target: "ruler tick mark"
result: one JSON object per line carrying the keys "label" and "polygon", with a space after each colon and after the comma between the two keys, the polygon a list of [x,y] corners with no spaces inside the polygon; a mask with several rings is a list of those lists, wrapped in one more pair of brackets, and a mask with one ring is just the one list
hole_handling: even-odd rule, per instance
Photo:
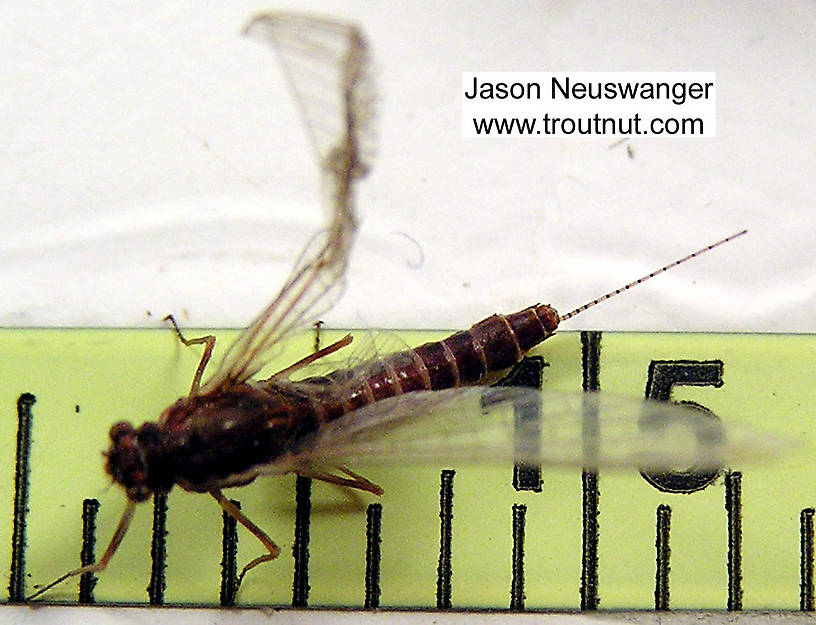
{"label": "ruler tick mark", "polygon": [[727,472],[725,479],[725,504],[728,520],[728,595],[727,610],[732,611],[742,610],[743,591],[742,586],[742,528],[741,485],[742,477],[741,472]]}
{"label": "ruler tick mark", "polygon": [[22,393],[17,400],[17,417],[18,421],[16,441],[15,486],[13,514],[12,546],[12,552],[9,583],[9,603],[23,602],[25,598],[25,559],[27,520],[29,499],[31,432],[33,417],[31,408],[36,401],[35,396],[29,393]]}
{"label": "ruler tick mark", "polygon": [[166,586],[166,542],[167,532],[166,528],[167,504],[167,493],[153,493],[153,519],[151,545],[151,574],[148,589],[149,605],[163,605]]}
{"label": "ruler tick mark", "polygon": [[656,556],[655,599],[655,610],[669,610],[670,598],[669,576],[670,572],[670,540],[671,510],[670,506],[661,504],[657,507],[656,518]]}
{"label": "ruler tick mark", "polygon": [[453,482],[455,471],[446,469],[442,471],[441,476],[439,518],[440,516],[440,549],[438,565],[437,590],[437,609],[451,609],[451,580],[452,574],[451,559],[453,504]]}
{"label": "ruler tick mark", "polygon": [[298,475],[296,479],[296,501],[295,530],[293,548],[294,564],[292,607],[307,607],[310,587],[308,570],[309,559],[310,524],[311,502],[311,479]]}
{"label": "ruler tick mark", "polygon": [[[599,501],[600,493],[598,485],[599,475],[591,466],[582,471],[582,568],[580,592],[582,610],[597,610],[600,602],[598,591]],[[599,374],[600,370],[601,332],[584,330],[581,334],[582,354],[582,387],[585,392],[594,392],[600,390]],[[584,457],[590,458],[597,455],[593,448],[597,444],[599,429],[598,417],[590,407],[584,417],[586,421],[584,431],[588,434],[584,443],[587,447],[584,452]]]}
{"label": "ruler tick mark", "polygon": [[366,533],[366,561],[365,584],[365,601],[364,606],[367,610],[379,607],[380,592],[381,534],[382,505],[378,503],[372,503],[367,508]]}
{"label": "ruler tick mark", "polygon": [[[238,574],[237,563],[238,537],[237,530],[237,520],[224,510],[222,514],[222,549],[221,572],[220,605],[224,607],[235,607]],[[242,505],[236,500],[230,500],[235,507],[240,510]]]}
{"label": "ruler tick mark", "polygon": [[513,541],[512,564],[512,574],[510,608],[512,610],[520,611],[524,609],[525,605],[524,547],[527,506],[522,504],[514,504],[512,510],[512,531]]}
{"label": "ruler tick mark", "polygon": [[[81,566],[85,566],[95,562],[96,522],[97,515],[100,505],[99,501],[95,499],[84,499],[82,513],[82,545],[80,558]],[[80,577],[79,590],[79,604],[91,604],[95,602],[93,592],[97,582],[95,574],[89,572],[84,574]]]}
{"label": "ruler tick mark", "polygon": [[800,587],[800,611],[814,611],[814,508],[807,508],[800,512],[800,574],[801,578]]}

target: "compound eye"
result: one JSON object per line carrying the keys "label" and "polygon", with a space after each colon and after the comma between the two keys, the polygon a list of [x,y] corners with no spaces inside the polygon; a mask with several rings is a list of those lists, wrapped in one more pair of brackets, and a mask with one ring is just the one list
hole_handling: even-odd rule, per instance
{"label": "compound eye", "polygon": [[118,443],[122,439],[135,433],[133,426],[127,422],[121,421],[112,425],[109,431],[109,437],[114,443]]}

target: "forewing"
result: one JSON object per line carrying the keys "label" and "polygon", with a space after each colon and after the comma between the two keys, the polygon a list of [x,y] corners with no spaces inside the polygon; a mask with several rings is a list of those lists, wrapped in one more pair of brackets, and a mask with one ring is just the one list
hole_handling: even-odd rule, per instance
{"label": "forewing", "polygon": [[631,467],[653,470],[666,470],[679,467],[716,468],[768,456],[777,450],[773,441],[754,432],[724,425],[717,417],[690,406],[620,397],[603,393],[569,393],[547,392],[518,387],[466,387],[439,391],[410,393],[386,399],[351,413],[321,428],[311,441],[302,447],[292,460],[292,465],[316,463],[342,465],[403,462],[487,462],[508,461],[520,464],[585,467]]}
{"label": "forewing", "polygon": [[295,15],[273,14],[257,16],[249,23],[245,32],[266,41],[277,51],[292,87],[319,161],[330,218],[327,229],[317,234],[298,259],[292,273],[278,294],[230,347],[215,373],[205,384],[202,390],[244,381],[261,369],[268,359],[269,351],[288,335],[311,324],[334,303],[342,290],[348,256],[357,227],[354,206],[354,185],[365,174],[370,164],[371,129],[369,124],[373,99],[370,87],[367,47],[361,33],[353,26]]}
{"label": "forewing", "polygon": [[344,138],[352,138],[356,144],[352,150],[364,169],[373,159],[375,133],[372,123],[376,101],[376,93],[372,83],[368,47],[360,30],[355,26],[326,19],[286,13],[261,14],[250,20],[243,33],[271,45],[278,55],[300,111],[319,163],[324,164]]}

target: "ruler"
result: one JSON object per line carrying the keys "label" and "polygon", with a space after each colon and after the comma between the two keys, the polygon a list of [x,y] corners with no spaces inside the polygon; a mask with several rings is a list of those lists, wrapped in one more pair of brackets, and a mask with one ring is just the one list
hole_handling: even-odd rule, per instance
{"label": "ruler", "polygon": [[[542,383],[544,388],[579,391],[588,384],[613,393],[644,397],[670,388],[672,400],[694,400],[727,424],[748,426],[801,444],[770,463],[728,469],[703,481],[681,476],[665,483],[629,470],[588,475],[575,468],[520,472],[509,466],[398,466],[366,470],[365,476],[385,487],[385,496],[350,499],[334,487],[289,477],[261,479],[251,486],[225,492],[284,549],[280,559],[250,572],[240,592],[239,605],[363,608],[550,610],[690,609],[695,610],[813,610],[813,526],[812,445],[816,337],[783,335],[592,333],[563,332],[539,346],[515,383]],[[85,518],[86,550],[96,536],[96,555],[105,547],[124,504],[124,495],[105,476],[100,452],[107,447],[107,430],[115,420],[155,420],[162,409],[188,390],[199,353],[180,346],[170,330],[1,329],[0,437],[4,443],[2,495],[9,503],[0,533],[10,568],[9,599],[17,600],[79,564]],[[231,599],[222,594],[222,578],[263,550],[242,528],[237,531],[237,564],[230,559],[235,533],[210,498],[175,490],[156,506],[144,504],[115,559],[82,600],[99,603],[216,606]],[[278,363],[290,363],[311,349],[311,336],[287,346]],[[78,602],[77,580],[53,589],[48,601]],[[399,332],[409,345],[446,336],[441,332]],[[226,347],[236,332],[218,330],[219,347]],[[339,338],[343,332],[325,331],[325,342]]]}

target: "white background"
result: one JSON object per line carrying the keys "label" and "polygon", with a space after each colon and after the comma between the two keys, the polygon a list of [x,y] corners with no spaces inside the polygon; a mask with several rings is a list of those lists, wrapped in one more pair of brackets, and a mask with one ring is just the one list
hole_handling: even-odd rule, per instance
{"label": "white background", "polygon": [[[749,228],[748,235],[568,322],[571,328],[816,332],[816,260],[813,253],[816,176],[814,138],[816,6],[805,2],[602,2],[317,2],[297,2],[299,9],[356,21],[372,43],[380,99],[378,161],[358,194],[362,222],[345,297],[327,320],[334,326],[459,328],[497,311],[508,312],[542,301],[564,311],[734,231]],[[186,326],[242,326],[270,299],[319,220],[317,174],[297,113],[271,49],[238,34],[249,15],[274,7],[259,1],[54,3],[12,0],[0,7],[0,120],[2,131],[0,186],[0,326],[157,326],[166,312],[180,313]],[[611,139],[463,139],[461,121],[461,71],[713,71],[717,73],[717,139],[634,139],[614,147]]]}

